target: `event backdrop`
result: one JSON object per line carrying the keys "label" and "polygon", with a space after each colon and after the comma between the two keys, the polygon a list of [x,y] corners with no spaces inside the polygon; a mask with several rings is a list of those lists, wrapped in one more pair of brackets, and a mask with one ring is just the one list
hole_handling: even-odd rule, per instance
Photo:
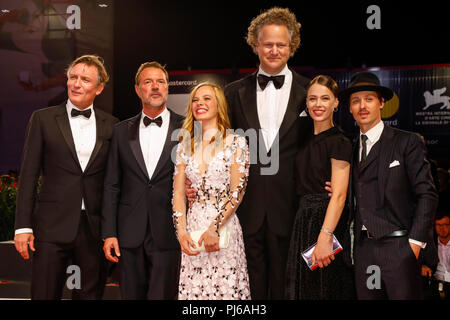
{"label": "event backdrop", "polygon": [[[19,169],[26,127],[31,113],[35,110],[63,102],[66,98],[66,85],[65,71],[68,63],[76,57],[86,53],[95,53],[104,57],[111,79],[105,90],[96,100],[95,106],[120,116],[121,107],[131,109],[129,105],[114,105],[113,96],[114,79],[113,70],[114,8],[112,0],[97,1],[89,0],[0,0],[0,147],[0,174]],[[394,99],[387,104],[383,111],[383,120],[395,127],[420,133],[424,135],[431,157],[449,160],[450,150],[450,65],[431,65],[425,66],[369,69],[379,76],[383,85],[391,87],[396,93]],[[255,69],[225,70],[221,69],[204,71],[170,71],[169,107],[179,113],[184,114],[190,90],[198,83],[208,80],[224,86],[255,71]],[[309,67],[292,67],[299,73],[310,78],[321,73],[330,75],[336,79],[341,88],[346,87],[352,74],[359,70],[319,70]],[[359,130],[345,106],[340,106],[335,116],[335,120],[349,136],[354,136]]]}
{"label": "event backdrop", "polygon": [[[392,88],[395,93],[394,98],[387,102],[382,112],[382,117],[384,122],[394,127],[419,133],[424,136],[431,157],[446,159],[450,158],[450,65],[430,65],[428,66],[396,67],[364,69],[374,73],[379,77],[382,85]],[[238,74],[232,75],[231,70],[214,70],[202,72],[170,72],[169,107],[180,114],[184,114],[190,91],[194,86],[203,81],[211,81],[223,86],[232,81],[255,71],[255,69],[242,69]],[[352,75],[363,70],[316,70],[312,68],[294,68],[297,72],[310,78],[320,74],[325,74],[333,77],[341,88],[347,87]],[[345,105],[340,105],[338,111],[334,117],[335,121],[349,137],[355,136],[359,129]]]}
{"label": "event backdrop", "polygon": [[[65,71],[69,63],[75,58],[86,53],[96,53],[104,58],[108,71],[112,73],[110,68],[113,64],[113,1],[67,0],[46,1],[40,0],[0,0],[0,103],[0,174],[12,170],[18,170],[28,120],[34,110],[58,104],[67,99]],[[113,77],[110,83],[96,102],[97,106],[111,113],[113,108]]]}

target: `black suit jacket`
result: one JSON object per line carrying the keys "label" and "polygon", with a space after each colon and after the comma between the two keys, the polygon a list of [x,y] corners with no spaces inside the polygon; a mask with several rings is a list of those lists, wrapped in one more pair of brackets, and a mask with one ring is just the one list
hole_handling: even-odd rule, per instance
{"label": "black suit jacket", "polygon": [[[79,223],[82,199],[84,199],[90,227],[95,237],[100,238],[100,219],[104,174],[111,136],[113,132],[114,124],[118,122],[116,118],[98,109],[95,109],[96,125],[96,142],[88,164],[83,172],[79,163],[71,130],[66,108],[66,102],[60,105],[38,110],[33,113],[28,125],[19,180],[19,191],[17,197],[15,224],[15,229],[24,228],[32,228],[37,240],[58,243],[71,243],[75,238]],[[36,186],[40,175],[42,175],[42,183],[39,195],[36,197]]]}
{"label": "black suit jacket", "polygon": [[[396,230],[408,230],[408,238],[427,243],[432,237],[434,216],[437,204],[437,195],[431,174],[429,162],[425,158],[425,146],[419,135],[404,131],[385,125],[379,141],[380,145],[379,157],[371,157],[371,152],[359,170],[363,173],[374,161],[378,161],[378,189],[376,194],[368,194],[362,196],[375,197],[377,206],[371,214],[365,217],[369,219],[367,223],[371,226],[371,232],[376,238],[380,238]],[[351,174],[355,174],[355,167],[358,160],[359,138],[355,140]],[[350,208],[352,212],[351,217],[355,217],[355,206],[353,196],[353,180],[351,176],[350,180],[349,193]],[[361,228],[361,224],[355,223],[355,228]]]}
{"label": "black suit jacket", "polygon": [[422,263],[422,264],[427,266],[432,270],[433,274],[435,273],[437,266],[439,262],[438,247],[438,238],[436,234],[434,234],[434,238],[430,239],[427,241],[427,245],[424,250],[421,250],[420,255]]}
{"label": "black suit jacket", "polygon": [[171,154],[176,152],[177,140],[172,141],[171,137],[174,130],[181,128],[183,117],[169,110],[170,114],[170,122],[166,139],[162,152],[152,177],[148,176],[139,141],[139,128],[141,113],[134,117],[119,123],[114,130],[105,178],[104,199],[102,219],[102,238],[114,237],[118,238],[120,246],[126,248],[136,248],[142,244],[146,236],[147,228],[151,227],[151,234],[157,247],[162,250],[179,249],[179,244],[176,238],[172,217],[172,208],[171,204],[172,194],[174,164],[171,158]]}
{"label": "black suit jacket", "polygon": [[[268,154],[262,137],[258,139],[257,148],[249,142],[251,154],[251,162],[249,178],[245,196],[237,211],[244,233],[251,234],[257,232],[267,215],[268,223],[271,230],[278,235],[289,236],[298,204],[295,188],[295,182],[294,167],[295,157],[300,145],[305,139],[306,135],[310,133],[312,128],[312,122],[310,116],[300,117],[301,112],[305,110],[306,87],[310,80],[292,71],[293,77],[292,85],[287,109],[278,133],[279,149],[279,168],[277,173],[273,175],[261,175],[261,168],[271,166],[262,164],[258,156],[257,163],[253,161],[259,153]],[[229,107],[231,124],[233,129],[254,129],[261,130],[257,111],[256,72],[249,76],[228,85],[225,89],[225,93]]]}

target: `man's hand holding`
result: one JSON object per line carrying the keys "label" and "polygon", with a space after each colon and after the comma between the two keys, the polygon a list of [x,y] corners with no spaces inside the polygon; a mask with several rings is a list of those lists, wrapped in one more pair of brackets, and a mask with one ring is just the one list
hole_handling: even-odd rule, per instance
{"label": "man's hand holding", "polygon": [[189,207],[190,207],[192,203],[196,198],[197,194],[197,190],[193,188],[191,188],[192,183],[190,180],[186,179],[185,186],[185,194],[187,198],[189,203]]}
{"label": "man's hand holding", "polygon": [[35,237],[32,233],[21,233],[23,234],[19,234],[15,235],[14,240],[16,250],[18,251],[23,258],[24,259],[29,259],[28,245],[30,247],[31,251],[35,251],[34,245],[34,241]]}
{"label": "man's hand holding", "polygon": [[[110,261],[115,263],[119,262],[118,256],[119,258],[120,256],[120,251],[118,243],[118,239],[115,237],[109,237],[111,238],[106,238],[104,243],[103,250],[105,254],[106,259]],[[111,252],[112,250],[114,251],[114,255],[113,256]]]}
{"label": "man's hand holding", "polygon": [[419,245],[409,242],[411,248],[417,260],[419,257],[419,256],[421,248]]}

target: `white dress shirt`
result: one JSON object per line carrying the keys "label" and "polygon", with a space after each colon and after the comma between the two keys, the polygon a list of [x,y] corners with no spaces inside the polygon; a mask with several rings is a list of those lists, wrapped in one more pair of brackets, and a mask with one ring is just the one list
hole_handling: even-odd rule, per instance
{"label": "white dress shirt", "polygon": [[[83,173],[89,161],[96,142],[96,120],[93,105],[91,105],[87,108],[83,110],[91,109],[91,115],[88,119],[81,115],[74,117],[71,116],[71,109],[76,109],[82,111],[70,102],[68,98],[66,106],[67,113],[70,126],[77,156]],[[31,233],[34,231],[30,228],[24,228],[15,230],[15,234],[27,233]],[[85,209],[84,199],[82,197],[81,210]]]}
{"label": "white dress shirt", "polygon": [[[95,145],[96,141],[96,125],[95,112],[92,105],[83,110],[91,109],[91,115],[88,119],[83,116],[71,117],[71,110],[74,109],[81,110],[75,106],[71,102],[69,98],[66,106],[75,147],[76,153],[83,173],[88,163]],[[82,204],[81,209],[84,210],[85,208],[84,199],[82,199]]]}
{"label": "white dress shirt", "polygon": [[[257,110],[259,119],[266,148],[267,151],[269,151],[278,132],[284,117],[287,107],[290,95],[292,80],[292,73],[287,66],[278,74],[273,76],[283,75],[285,76],[284,83],[280,89],[276,89],[272,81],[269,82],[264,90],[261,89],[257,81],[256,80],[257,94]],[[268,76],[272,76],[259,68],[258,75],[260,74]]]}
{"label": "white dress shirt", "polygon": [[[364,134],[365,135],[366,135],[368,139],[366,141],[366,156],[368,157],[370,151],[374,145],[378,142],[380,138],[384,128],[384,124],[382,120],[379,123],[365,133],[360,132],[360,136]],[[420,246],[424,249],[427,243],[423,243],[419,241],[411,239],[409,239],[409,242],[413,243]],[[359,160],[361,160],[362,150],[362,140],[360,137],[359,142]],[[365,226],[363,224],[362,229],[363,230],[367,230]]]}
{"label": "white dress shirt", "polygon": [[161,117],[163,121],[161,127],[158,127],[155,123],[151,123],[150,125],[146,127],[143,122],[143,118],[146,116],[153,119],[142,112],[141,117],[139,128],[139,138],[141,149],[143,155],[149,178],[151,179],[153,174],[162,152],[166,139],[168,131],[170,119],[170,112],[165,108],[163,112],[156,117],[162,116]]}
{"label": "white dress shirt", "polygon": [[447,242],[447,244],[443,244],[438,238],[438,251],[439,261],[435,274],[436,278],[441,281],[450,282],[450,241]]}
{"label": "white dress shirt", "polygon": [[[368,139],[366,141],[366,156],[368,156],[370,151],[375,143],[379,140],[384,128],[384,124],[382,120],[379,123],[365,133],[364,135],[366,135]],[[362,148],[362,139],[360,139],[360,143],[359,148],[360,152],[359,153],[359,160],[361,160]],[[363,135],[362,131],[361,133],[360,131],[360,135]]]}

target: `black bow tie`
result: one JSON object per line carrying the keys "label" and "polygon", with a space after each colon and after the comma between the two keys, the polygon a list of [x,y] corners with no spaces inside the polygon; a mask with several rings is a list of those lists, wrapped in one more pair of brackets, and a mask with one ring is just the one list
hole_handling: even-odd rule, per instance
{"label": "black bow tie", "polygon": [[143,119],[143,122],[146,127],[150,125],[151,123],[155,123],[158,127],[162,127],[161,126],[163,122],[162,117],[160,116],[154,119],[148,118],[150,117],[145,116]]}
{"label": "black bow tie", "polygon": [[266,87],[269,81],[273,81],[273,83],[276,89],[279,89],[283,86],[285,77],[284,75],[274,76],[267,76],[260,74],[259,74],[257,79],[258,81],[258,83],[262,90],[264,90]]}
{"label": "black bow tie", "polygon": [[84,110],[82,111],[72,108],[71,112],[71,116],[74,117],[80,116],[81,115],[89,119],[91,115],[91,109]]}

